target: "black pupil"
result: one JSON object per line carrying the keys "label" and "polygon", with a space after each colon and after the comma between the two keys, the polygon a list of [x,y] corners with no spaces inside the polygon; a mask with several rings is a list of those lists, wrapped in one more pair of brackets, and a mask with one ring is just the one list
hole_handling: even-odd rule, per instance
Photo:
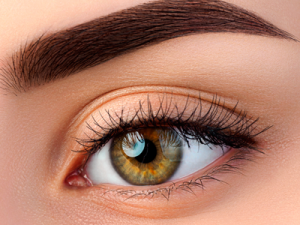
{"label": "black pupil", "polygon": [[157,154],[157,149],[155,145],[152,141],[145,139],[145,145],[144,149],[140,155],[134,158],[141,163],[147,163],[152,162],[155,158]]}

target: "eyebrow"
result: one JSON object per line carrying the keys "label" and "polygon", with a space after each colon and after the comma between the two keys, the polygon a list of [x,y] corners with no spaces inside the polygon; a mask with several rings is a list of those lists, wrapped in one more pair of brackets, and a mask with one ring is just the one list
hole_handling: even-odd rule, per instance
{"label": "eyebrow", "polygon": [[240,33],[273,37],[297,41],[291,34],[278,28],[255,14],[235,5],[218,0],[161,0],[140,5],[120,11],[111,14],[55,33],[45,34],[25,45],[21,46],[19,50],[7,59],[4,67],[0,68],[0,87],[6,91],[15,94],[25,92],[30,88],[42,85],[74,74],[91,67],[98,65],[115,57],[143,47],[155,44],[169,39],[196,33],[225,32]]}

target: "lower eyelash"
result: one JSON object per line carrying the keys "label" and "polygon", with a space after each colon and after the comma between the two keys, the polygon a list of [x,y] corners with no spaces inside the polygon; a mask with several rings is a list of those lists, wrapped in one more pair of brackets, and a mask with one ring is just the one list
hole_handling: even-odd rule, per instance
{"label": "lower eyelash", "polygon": [[161,187],[153,190],[147,190],[139,191],[131,189],[132,190],[125,190],[121,188],[115,189],[109,189],[105,187],[101,186],[95,187],[102,190],[103,190],[103,197],[107,194],[112,193],[116,196],[121,196],[125,202],[126,201],[135,198],[151,199],[155,197],[162,196],[169,202],[171,196],[174,191],[185,191],[194,195],[195,195],[193,188],[200,188],[205,191],[205,182],[210,181],[215,181],[223,183],[228,185],[228,183],[214,176],[226,173],[237,173],[242,174],[242,162],[247,161],[254,162],[253,158],[254,152],[257,153],[264,154],[263,150],[254,150],[244,149],[239,151],[232,156],[224,163],[210,170],[206,174],[191,180],[182,182],[173,182],[169,186],[165,187]]}

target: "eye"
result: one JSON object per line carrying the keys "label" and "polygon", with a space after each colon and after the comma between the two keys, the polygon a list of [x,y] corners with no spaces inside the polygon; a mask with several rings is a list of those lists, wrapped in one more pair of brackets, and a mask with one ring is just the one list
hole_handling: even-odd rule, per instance
{"label": "eye", "polygon": [[90,181],[95,185],[106,183],[121,185],[154,185],[163,183],[167,181],[173,181],[187,176],[205,167],[220,157],[229,150],[229,147],[223,147],[215,145],[201,144],[195,140],[191,140],[185,141],[183,137],[176,130],[169,128],[161,128],[159,129],[151,128],[141,129],[136,131],[128,132],[112,139],[99,151],[90,158],[86,165],[85,172]]}
{"label": "eye", "polygon": [[225,106],[225,102],[215,96],[210,101],[204,101],[200,98],[183,95],[175,95],[171,93],[145,93],[121,97],[113,96],[113,100],[107,102],[99,107],[93,107],[82,116],[83,120],[76,128],[80,136],[75,139],[80,148],[72,151],[79,152],[76,167],[66,178],[66,183],[70,186],[84,187],[93,186],[103,188],[109,187],[109,191],[122,189],[124,187],[135,187],[134,193],[137,193],[138,188],[157,187],[157,191],[148,191],[153,194],[160,192],[160,186],[169,184],[174,185],[172,190],[186,185],[203,186],[203,180],[218,180],[213,175],[238,169],[239,162],[247,160],[256,152],[262,152],[257,147],[256,136],[268,128],[260,129],[256,124],[259,119],[248,118],[246,113],[236,109],[237,104],[233,105],[230,109]]}

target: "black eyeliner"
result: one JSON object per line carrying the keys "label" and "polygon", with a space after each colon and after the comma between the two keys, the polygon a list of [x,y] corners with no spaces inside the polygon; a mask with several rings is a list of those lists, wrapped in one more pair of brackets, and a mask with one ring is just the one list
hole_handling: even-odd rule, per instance
{"label": "black eyeliner", "polygon": [[155,114],[149,96],[145,105],[140,99],[139,106],[132,119],[125,116],[125,109],[123,108],[120,114],[106,110],[109,120],[105,120],[103,114],[99,113],[106,125],[100,125],[93,116],[93,123],[97,126],[97,130],[87,123],[87,128],[94,132],[94,137],[89,137],[86,139],[75,139],[79,144],[83,146],[84,150],[79,151],[92,155],[104,146],[112,138],[122,133],[134,131],[143,128],[160,128],[169,127],[174,129],[184,140],[188,144],[189,140],[196,140],[202,144],[211,144],[220,146],[225,145],[234,148],[245,148],[255,149],[257,144],[255,140],[256,136],[270,128],[270,126],[258,131],[256,124],[260,118],[254,120],[247,117],[247,113],[243,111],[236,113],[237,103],[234,108],[229,110],[225,108],[225,102],[221,103],[221,99],[216,94],[212,99],[211,104],[207,112],[203,115],[202,105],[202,101],[199,96],[197,105],[187,118],[184,117],[191,98],[187,97],[184,108],[180,111],[176,103],[173,102],[172,96],[168,99],[164,96],[160,101],[160,107]]}

